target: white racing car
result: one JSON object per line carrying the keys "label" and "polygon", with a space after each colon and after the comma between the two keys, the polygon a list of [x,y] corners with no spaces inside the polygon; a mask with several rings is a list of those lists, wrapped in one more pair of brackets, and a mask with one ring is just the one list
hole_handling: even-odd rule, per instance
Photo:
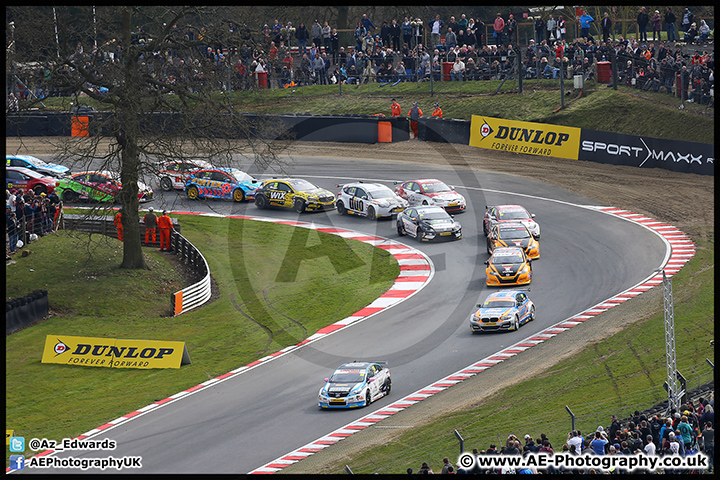
{"label": "white racing car", "polygon": [[372,220],[383,217],[390,217],[408,207],[408,202],[397,195],[388,187],[377,183],[371,183],[356,182],[342,185],[337,185],[341,189],[337,195],[336,206],[337,211],[341,214],[351,214],[364,216]]}
{"label": "white racing car", "polygon": [[396,186],[395,192],[401,197],[407,200],[411,206],[430,205],[437,205],[442,207],[447,211],[453,213],[460,213],[465,211],[466,207],[466,202],[465,198],[451,187],[439,180],[435,179],[419,179],[403,182],[393,182]]}
{"label": "white racing car", "polygon": [[366,406],[378,399],[389,394],[391,390],[391,382],[390,371],[386,362],[353,362],[344,364],[337,368],[331,377],[325,379],[326,384],[320,389],[318,396],[318,406],[325,409],[342,408],[353,408]]}

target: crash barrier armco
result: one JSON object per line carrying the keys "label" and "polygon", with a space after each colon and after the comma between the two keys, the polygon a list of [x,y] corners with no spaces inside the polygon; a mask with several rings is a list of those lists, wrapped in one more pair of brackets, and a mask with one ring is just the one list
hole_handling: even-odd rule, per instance
{"label": "crash barrier armco", "polygon": [[[556,157],[573,159],[644,168],[661,168],[677,172],[714,175],[714,145],[710,144],[669,140],[529,122],[522,122],[474,115],[471,121],[422,117],[418,123],[418,138],[423,141],[455,143],[525,154]],[[409,140],[409,125],[407,117],[390,117],[356,114],[323,116],[304,114],[266,115],[242,114],[248,122],[243,127],[229,128],[208,134],[218,137],[241,138],[252,135],[272,139],[364,143],[393,142]],[[6,116],[6,136],[38,136],[71,135],[72,115],[60,114],[27,114]],[[182,124],[182,117],[177,114],[152,113],[147,128],[170,133]],[[87,128],[90,135],[111,133],[105,131],[110,112],[92,112],[83,114],[88,117]]]}
{"label": "crash barrier armco", "polygon": [[[173,294],[171,299],[173,314],[178,315],[205,303],[211,297],[211,283],[209,267],[205,259],[195,246],[180,234],[180,226],[176,218],[171,218],[174,229],[171,233],[170,244],[171,251],[184,263],[191,268],[195,276],[201,278],[201,280]],[[114,217],[107,216],[71,215],[62,215],[60,223],[60,228],[84,231],[90,233],[96,233],[117,238],[117,230],[113,224]],[[144,223],[140,222],[141,237],[144,231]]]}
{"label": "crash barrier armco", "polygon": [[28,295],[10,300],[6,302],[6,336],[29,325],[48,316],[49,312],[48,292],[45,290],[36,290]]}

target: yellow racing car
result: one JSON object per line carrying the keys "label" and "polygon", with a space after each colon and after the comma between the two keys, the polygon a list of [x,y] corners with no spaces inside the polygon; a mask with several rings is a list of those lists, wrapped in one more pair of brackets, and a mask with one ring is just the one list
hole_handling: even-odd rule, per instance
{"label": "yellow racing car", "polygon": [[263,181],[255,194],[255,205],[262,210],[271,206],[294,209],[299,213],[309,211],[330,210],[335,208],[335,195],[327,190],[316,186],[306,180],[293,178],[284,178],[282,179],[272,179]]}
{"label": "yellow racing car", "polygon": [[489,260],[485,261],[486,267],[486,286],[492,286],[517,285],[525,285],[530,283],[532,279],[532,262],[527,256],[522,247],[496,247]]}
{"label": "yellow racing car", "polygon": [[500,223],[493,225],[487,237],[487,252],[491,255],[496,247],[506,247],[515,246],[523,248],[528,257],[534,260],[540,258],[539,249],[539,243],[532,235],[528,229],[524,224],[519,222],[515,223]]}

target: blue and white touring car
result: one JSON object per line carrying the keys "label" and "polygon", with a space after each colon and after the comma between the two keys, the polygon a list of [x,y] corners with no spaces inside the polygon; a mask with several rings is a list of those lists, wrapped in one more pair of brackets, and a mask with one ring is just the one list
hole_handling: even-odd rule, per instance
{"label": "blue and white touring car", "polygon": [[326,384],[319,390],[318,401],[319,407],[327,409],[338,408],[350,408],[363,407],[384,396],[389,394],[391,389],[391,382],[390,371],[386,362],[354,362],[343,364],[337,368],[331,377],[325,379]]}

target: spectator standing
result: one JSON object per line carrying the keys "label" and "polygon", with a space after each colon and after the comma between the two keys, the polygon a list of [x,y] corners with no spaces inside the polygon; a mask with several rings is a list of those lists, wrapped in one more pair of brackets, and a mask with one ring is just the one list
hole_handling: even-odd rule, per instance
{"label": "spectator standing", "polygon": [[503,41],[502,38],[503,32],[505,25],[504,19],[502,18],[501,13],[497,13],[493,28],[495,29],[493,35],[496,41],[496,45],[498,46],[502,45]]}
{"label": "spectator standing", "polygon": [[368,17],[367,14],[363,14],[361,20],[361,22],[364,27],[367,31],[374,30],[378,29]]}
{"label": "spectator standing", "polygon": [[[333,28],[330,37],[330,47],[332,54],[332,60],[334,64],[338,64],[339,60],[339,35],[337,29]],[[344,49],[343,52],[344,54]]]}
{"label": "spectator standing", "polygon": [[536,39],[536,43],[539,45],[544,39],[545,25],[545,21],[541,16],[537,16],[534,23],[534,27]]}
{"label": "spectator standing", "polygon": [[604,43],[609,41],[612,25],[612,21],[610,17],[608,12],[605,12],[601,21],[602,36]]}
{"label": "spectator standing", "polygon": [[457,37],[455,31],[450,27],[448,27],[447,33],[445,39],[445,45],[446,51],[450,51],[449,50],[454,48],[457,44]]}
{"label": "spectator standing", "polygon": [[647,27],[650,20],[645,7],[641,7],[641,8],[636,20],[639,30],[639,34],[638,41],[642,41],[647,42]]}
{"label": "spectator standing", "polygon": [[393,19],[391,24],[389,28],[389,33],[391,41],[392,50],[395,52],[400,52],[400,39],[402,32],[402,30],[396,19]]}
{"label": "spectator standing", "polygon": [[418,107],[418,102],[414,102],[413,107],[409,110],[408,115],[410,118],[410,124],[412,132],[413,132],[414,138],[418,138],[418,123],[419,119],[423,114],[422,110]]}
{"label": "spectator standing", "polygon": [[424,27],[422,19],[418,18],[414,21],[413,29],[414,43],[415,43],[414,48],[418,48],[422,45],[423,41]]}
{"label": "spectator standing", "polygon": [[682,415],[680,422],[678,425],[678,429],[680,432],[684,445],[688,448],[692,447],[693,439],[693,430],[689,423],[688,424],[688,419],[687,415]]}
{"label": "spectator standing", "polygon": [[517,23],[515,19],[513,14],[510,14],[508,20],[505,24],[505,31],[507,35],[508,41],[510,44],[514,42],[516,35],[517,27]]}
{"label": "spectator standing", "polygon": [[[150,207],[148,211],[145,215],[143,220],[145,225],[145,244],[148,245],[157,243],[156,233],[157,225],[157,217],[154,213],[153,207]],[[150,238],[152,238],[152,242],[150,242]]]}
{"label": "spectator standing", "polygon": [[6,206],[6,230],[8,237],[8,241],[9,253],[12,254],[15,252],[18,243],[19,235],[18,233],[20,228],[15,211],[13,210],[11,206]]}
{"label": "spectator standing", "polygon": [[444,26],[444,22],[440,19],[440,15],[436,13],[435,19],[431,20],[428,24],[430,29],[431,39],[431,43],[432,47],[429,48],[440,46],[441,42],[441,38],[442,28]]}
{"label": "spectator standing", "polygon": [[391,45],[390,36],[390,26],[388,22],[384,20],[380,28],[380,38],[382,41],[383,46],[387,47]]}
{"label": "spectator standing", "polygon": [[583,12],[583,15],[579,18],[581,29],[581,37],[585,38],[592,39],[592,37],[589,32],[590,30],[590,23],[594,22],[594,18],[587,13],[588,12]]}
{"label": "spectator standing", "polygon": [[467,31],[467,30],[469,23],[468,19],[467,19],[465,14],[461,14],[461,18],[458,22],[458,30],[460,30]]}
{"label": "spectator standing", "polygon": [[602,427],[598,427],[598,429],[595,433],[594,439],[590,442],[590,446],[596,455],[605,455],[605,450],[608,443],[609,443],[607,439],[604,435],[604,430],[603,432]]}
{"label": "spectator standing", "polygon": [[556,27],[556,20],[554,19],[552,14],[550,14],[547,21],[546,22],[546,40],[547,40],[549,44],[553,38],[554,40],[554,35]]}
{"label": "spectator standing", "polygon": [[664,22],[666,25],[667,37],[667,41],[672,42],[676,42],[675,27],[676,17],[672,11],[671,7],[667,6],[664,18]]}
{"label": "spectator standing", "polygon": [[316,19],[311,27],[311,31],[312,43],[319,48],[322,44],[322,34],[323,30],[318,20]]}
{"label": "spectator standing", "polygon": [[411,23],[408,17],[406,17],[401,25],[401,29],[403,38],[403,43],[410,47],[412,43],[412,35],[413,31]]}
{"label": "spectator standing", "polygon": [[299,53],[304,54],[306,53],[307,47],[306,47],[309,36],[310,35],[304,23],[300,23],[300,24],[296,30],[295,36],[298,41]]}
{"label": "spectator standing", "polygon": [[685,32],[687,32],[692,24],[694,20],[694,15],[688,10],[690,9],[686,7],[684,10],[682,17],[682,27]]}
{"label": "spectator standing", "polygon": [[441,472],[441,474],[446,474],[451,473],[447,470],[452,468],[452,466],[450,462],[448,457],[444,457],[442,461],[443,461],[443,466]]}
{"label": "spectator standing", "polygon": [[326,53],[330,54],[332,56],[333,51],[331,42],[332,34],[332,29],[327,21],[325,21],[322,30],[323,45]]}
{"label": "spectator standing", "polygon": [[557,21],[556,31],[559,33],[556,36],[557,39],[565,41],[566,29],[566,23],[562,16],[563,15],[559,15]]}
{"label": "spectator standing", "polygon": [[656,41],[656,35],[658,41],[662,39],[660,34],[662,27],[662,18],[660,14],[659,10],[655,10],[652,18],[651,19],[651,27],[653,35],[653,41]]}
{"label": "spectator standing", "polygon": [[167,210],[164,210],[161,216],[157,220],[157,225],[160,230],[160,251],[170,251],[170,233],[173,229],[172,220],[167,214]]}
{"label": "spectator standing", "polygon": [[709,472],[713,473],[712,472],[714,464],[714,430],[712,422],[707,421],[704,425],[701,435],[703,440],[703,446],[705,454],[709,456]]}
{"label": "spectator standing", "polygon": [[401,108],[400,104],[395,100],[397,99],[392,99],[391,108],[391,117],[397,117],[401,116]]}
{"label": "spectator standing", "polygon": [[117,236],[118,240],[123,241],[123,235],[122,214],[122,209],[120,209],[117,213],[114,218],[114,224],[117,230]]}

